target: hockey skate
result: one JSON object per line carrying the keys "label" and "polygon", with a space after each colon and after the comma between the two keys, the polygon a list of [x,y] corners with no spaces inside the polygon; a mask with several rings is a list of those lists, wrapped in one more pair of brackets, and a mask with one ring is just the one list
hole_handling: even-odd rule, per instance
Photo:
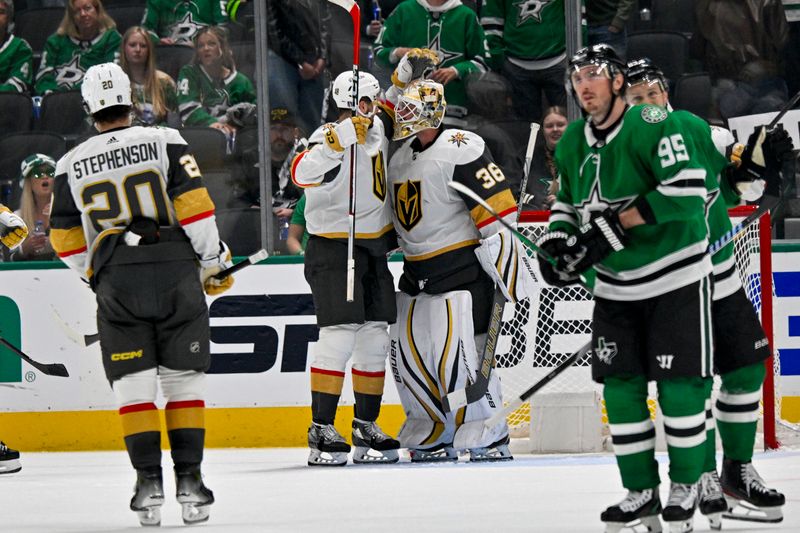
{"label": "hockey skate", "polygon": [[19,460],[20,455],[18,451],[12,449],[7,447],[4,442],[0,441],[0,474],[8,474],[18,472],[21,470],[21,464]]}
{"label": "hockey skate", "polygon": [[412,463],[458,462],[458,453],[451,445],[441,444],[431,448],[427,449],[409,448],[409,453]]}
{"label": "hockey skate", "polygon": [[783,518],[781,507],[785,504],[785,496],[775,489],[767,488],[751,462],[745,462],[723,459],[721,482],[723,492],[728,504],[728,511],[722,516],[726,518],[758,522],[781,522]]}
{"label": "hockey skate", "polygon": [[669,533],[688,533],[693,531],[693,517],[698,505],[699,496],[698,493],[698,484],[684,484],[671,482],[669,497],[667,503],[662,512],[662,518],[667,525]]}
{"label": "hockey skate", "polygon": [[352,424],[352,442],[354,447],[353,462],[359,464],[385,464],[396,463],[399,459],[398,449],[400,448],[400,443],[382,431],[380,427],[373,421],[366,421],[355,418]]}
{"label": "hockey skate", "polygon": [[472,448],[469,449],[470,459],[471,462],[488,462],[512,460],[514,459],[509,449],[509,437],[507,433],[504,437],[492,444],[486,447]]}
{"label": "hockey skate", "polygon": [[164,502],[164,493],[161,468],[150,470],[137,470],[137,478],[134,490],[134,494],[130,503],[130,509],[138,515],[139,521],[142,526],[160,526],[161,520],[161,507]]}
{"label": "hockey skate", "polygon": [[210,514],[210,506],[215,502],[213,492],[204,485],[199,465],[189,465],[187,466],[175,466],[176,492],[176,498],[182,507],[182,517],[184,524],[189,525],[208,521]]}
{"label": "hockey skate", "polygon": [[648,532],[661,533],[662,527],[659,518],[662,508],[657,487],[652,489],[646,489],[642,491],[629,491],[626,497],[619,503],[611,506],[601,513],[601,520],[606,523],[605,533],[616,533],[625,528],[635,528],[639,526],[645,527]]}
{"label": "hockey skate", "polygon": [[350,451],[350,446],[332,424],[325,425],[312,422],[308,432],[308,443],[310,450],[308,461],[308,466],[343,466],[347,464],[348,454]]}
{"label": "hockey skate", "polygon": [[702,473],[699,483],[699,508],[702,514],[708,519],[711,529],[716,530],[720,530],[722,526],[722,514],[729,508],[723,495],[722,490],[717,472],[715,471]]}

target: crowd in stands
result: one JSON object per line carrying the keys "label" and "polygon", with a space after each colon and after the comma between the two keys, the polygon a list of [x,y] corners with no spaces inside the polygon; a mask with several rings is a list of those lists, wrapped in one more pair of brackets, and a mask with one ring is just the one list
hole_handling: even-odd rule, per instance
{"label": "crowd in stands", "polygon": [[[16,114],[14,120],[0,118],[0,137],[18,136],[17,142],[0,142],[0,200],[29,217],[41,217],[45,236],[49,227],[39,198],[50,183],[24,164],[31,157],[56,160],[70,147],[94,132],[81,110],[80,87],[83,74],[92,64],[117,61],[131,78],[136,125],[179,127],[210,169],[209,187],[219,210],[249,210],[260,205],[256,95],[254,29],[253,0],[0,0],[0,115]],[[410,47],[435,49],[441,61],[430,77],[445,85],[448,110],[445,124],[479,132],[527,208],[546,209],[552,200],[553,150],[567,123],[564,78],[567,33],[564,0],[537,2],[514,0],[361,0],[361,66],[387,85],[394,66]],[[689,98],[676,93],[673,102],[721,125],[730,117],[779,110],[800,87],[800,6],[781,0],[585,0],[583,38],[588,44],[609,43],[627,60],[648,55],[668,73],[673,94],[688,78],[707,80],[707,94]],[[332,116],[326,89],[337,74],[352,67],[353,31],[348,13],[325,0],[267,0],[267,66],[272,127],[270,132],[273,211],[283,220],[289,220],[299,196],[288,179],[287,161],[303,146],[302,138]],[[520,189],[530,122],[542,124],[525,192]],[[13,259],[50,258],[50,248],[33,238]],[[280,244],[284,253],[302,251],[301,233]]]}

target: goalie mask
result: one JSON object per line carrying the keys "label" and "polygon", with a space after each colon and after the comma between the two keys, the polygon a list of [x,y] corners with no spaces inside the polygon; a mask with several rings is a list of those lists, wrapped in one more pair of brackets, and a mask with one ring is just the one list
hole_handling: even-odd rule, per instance
{"label": "goalie mask", "polygon": [[[352,109],[353,105],[352,82],[353,78],[352,71],[346,71],[337,76],[332,85],[332,96],[334,101],[339,109]],[[359,72],[359,77],[358,94],[359,102],[366,99],[372,104],[377,101],[382,92],[378,81],[372,74],[364,72]],[[359,111],[359,114],[365,115]]]}
{"label": "goalie mask", "polygon": [[425,129],[438,128],[441,124],[445,115],[446,107],[446,101],[444,97],[444,87],[439,83],[429,80],[418,80],[408,85],[400,97],[395,110],[395,132],[392,140],[399,140],[407,138]]}
{"label": "goalie mask", "polygon": [[131,106],[131,87],[129,78],[119,65],[112,63],[103,63],[89,68],[84,76],[81,88],[81,92],[85,109],[88,114],[92,115],[104,109],[114,106]]}

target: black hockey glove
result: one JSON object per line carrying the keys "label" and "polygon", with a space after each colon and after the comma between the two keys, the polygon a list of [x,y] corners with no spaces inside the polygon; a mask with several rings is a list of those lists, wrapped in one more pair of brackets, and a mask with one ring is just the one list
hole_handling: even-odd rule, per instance
{"label": "black hockey glove", "polygon": [[612,253],[624,249],[627,240],[625,232],[619,220],[617,213],[608,208],[602,212],[593,214],[591,220],[580,228],[579,232],[575,237],[575,243],[571,245],[572,253],[564,256],[566,262],[563,267],[567,272],[580,274],[606,258]]}
{"label": "black hockey glove", "polygon": [[766,183],[764,194],[776,197],[780,196],[783,184],[782,171],[784,162],[790,160],[794,157],[794,148],[791,137],[781,124],[778,127],[767,133],[763,149],[766,167],[763,177]]}
{"label": "black hockey glove", "polygon": [[[574,242],[574,237],[562,231],[553,231],[547,233],[538,239],[535,244],[539,248],[547,255],[547,260],[542,253],[537,253],[537,259],[540,272],[545,282],[550,285],[558,287],[563,287],[580,282],[577,274],[566,272],[557,265],[562,264],[559,260],[565,253],[571,253],[572,248],[566,244],[571,238]],[[552,264],[548,259],[555,259],[556,265]]]}
{"label": "black hockey glove", "polygon": [[253,126],[257,125],[258,118],[256,112],[256,106],[253,104],[245,102],[240,102],[242,103],[235,104],[228,108],[226,112],[228,123],[238,127]]}

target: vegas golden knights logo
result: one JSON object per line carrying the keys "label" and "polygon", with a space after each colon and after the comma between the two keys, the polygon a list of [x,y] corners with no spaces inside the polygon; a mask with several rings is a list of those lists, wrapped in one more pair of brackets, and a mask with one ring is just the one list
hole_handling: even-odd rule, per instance
{"label": "vegas golden knights logo", "polygon": [[379,151],[376,156],[372,158],[373,174],[373,193],[381,202],[385,201],[387,189],[386,188],[386,174],[385,167],[381,152]]}
{"label": "vegas golden knights logo", "polygon": [[394,184],[395,200],[395,209],[398,220],[401,225],[406,231],[410,231],[422,219],[421,180],[419,181],[410,181]]}

